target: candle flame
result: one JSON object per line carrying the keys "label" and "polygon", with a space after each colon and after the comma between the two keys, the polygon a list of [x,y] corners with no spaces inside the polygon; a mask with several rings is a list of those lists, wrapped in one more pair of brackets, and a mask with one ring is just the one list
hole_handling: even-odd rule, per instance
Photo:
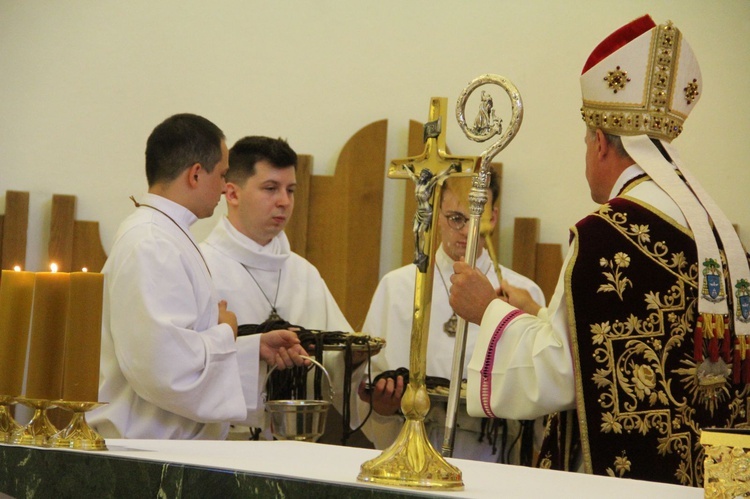
{"label": "candle flame", "polygon": [[83,267],[82,270],[82,272],[86,272],[88,271],[87,267]]}
{"label": "candle flame", "polygon": [[51,272],[57,272],[58,268],[57,264],[53,263],[51,263],[50,266]]}
{"label": "candle flame", "polygon": [[14,266],[14,271],[19,272],[21,271],[21,267],[19,265],[15,265],[17,266]]}

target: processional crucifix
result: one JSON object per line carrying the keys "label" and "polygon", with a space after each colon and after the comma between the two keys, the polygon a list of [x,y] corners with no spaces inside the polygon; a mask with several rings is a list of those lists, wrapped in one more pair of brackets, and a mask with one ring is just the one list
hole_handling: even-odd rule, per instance
{"label": "processional crucifix", "polygon": [[522,120],[522,104],[515,86],[504,78],[496,75],[483,75],[472,81],[459,98],[457,108],[457,119],[464,132],[472,141],[483,142],[502,132],[500,120],[495,119],[491,98],[483,91],[480,112],[485,114],[473,128],[466,126],[464,111],[469,95],[478,87],[488,83],[499,85],[507,92],[511,100],[512,113],[511,124],[501,138],[478,157],[449,156],[446,152],[444,129],[447,98],[431,98],[429,120],[424,129],[425,150],[420,156],[392,161],[389,168],[388,178],[409,178],[414,181],[417,206],[413,227],[415,238],[414,264],[417,266],[410,351],[409,382],[401,401],[401,410],[406,419],[400,433],[392,445],[376,458],[362,464],[358,480],[390,485],[457,490],[464,488],[461,471],[446,461],[443,456],[451,456],[466,340],[466,321],[460,318],[458,322],[455,348],[446,416],[446,432],[442,456],[431,445],[425,431],[424,420],[430,408],[430,401],[426,386],[426,358],[433,280],[436,233],[433,229],[433,217],[435,208],[440,206],[443,183],[448,177],[474,175],[473,185],[469,195],[470,207],[469,232],[465,259],[471,266],[475,264],[481,217],[487,198],[490,163],[493,157],[514,138]]}
{"label": "processional crucifix", "polygon": [[[430,409],[430,402],[426,387],[426,357],[434,268],[433,262],[437,237],[433,216],[440,205],[443,183],[448,177],[473,175],[478,157],[449,156],[446,151],[444,127],[446,120],[447,98],[431,98],[429,120],[424,127],[425,149],[421,155],[404,159],[393,160],[389,167],[388,178],[411,179],[415,182],[415,194],[417,205],[413,226],[415,240],[414,263],[417,267],[415,288],[409,371],[409,381],[401,401],[401,409],[406,420],[395,442],[378,457],[363,464],[358,479],[393,485],[408,485],[418,487],[463,488],[460,470],[445,461],[442,456],[433,449],[426,435],[424,419]],[[429,485],[424,483],[426,478],[435,484]]]}

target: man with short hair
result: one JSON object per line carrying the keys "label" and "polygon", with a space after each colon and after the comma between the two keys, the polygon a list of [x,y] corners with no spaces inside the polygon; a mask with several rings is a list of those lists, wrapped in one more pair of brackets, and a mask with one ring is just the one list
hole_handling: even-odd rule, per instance
{"label": "man with short hair", "polygon": [[671,145],[703,90],[700,70],[690,47],[672,22],[658,26],[645,15],[614,32],[593,51],[581,75],[586,151],[586,176],[593,200],[602,207],[573,226],[571,244],[549,307],[537,311],[527,307],[528,296],[518,290],[507,287],[508,301],[498,300],[492,285],[463,263],[456,263],[450,302],[459,315],[482,326],[469,366],[468,409],[472,415],[527,418],[560,410],[548,425],[540,463],[543,467],[701,487],[704,458],[699,436],[702,428],[748,425],[750,365],[745,339],[750,332],[750,276],[748,257],[729,221],[686,168]]}
{"label": "man with short hair", "polygon": [[[211,268],[219,296],[232,302],[240,325],[259,325],[268,321],[283,321],[309,330],[351,332],[351,328],[317,269],[308,261],[292,251],[284,229],[293,213],[296,182],[297,155],[285,140],[259,136],[252,136],[239,139],[230,150],[226,192],[227,216],[221,218],[209,236],[200,245]],[[330,375],[334,390],[334,406],[343,413],[344,352],[325,352],[324,363]],[[266,427],[263,415],[249,425],[260,428]],[[351,396],[356,402],[356,385]],[[353,360],[360,364],[366,357]],[[359,372],[353,377],[358,380]]]}
{"label": "man with short hair", "polygon": [[[465,258],[468,230],[468,189],[472,178],[448,178],[444,183],[440,206],[434,213],[441,243],[435,254],[435,265],[426,359],[426,376],[447,379],[451,377],[457,318],[448,304],[452,264]],[[373,375],[409,367],[410,348],[417,266],[413,263],[387,273],[381,280],[372,299],[363,328],[366,333],[382,337],[386,340],[386,347],[372,362]],[[493,462],[510,462],[518,464],[520,459],[521,426],[518,421],[494,421],[466,416],[465,408],[461,407],[458,414],[453,457]],[[367,409],[371,401],[373,411],[363,430],[379,449],[385,448],[395,441],[404,419],[399,415],[402,394],[405,388],[404,377],[397,375],[381,378],[369,392],[360,386],[360,398],[364,403],[360,410]],[[483,248],[484,240],[480,238],[476,268],[496,286],[500,286],[499,279],[527,290],[543,306],[545,301],[542,291],[533,281],[505,267],[500,267],[502,276],[497,275],[493,262]],[[438,450],[442,447],[445,424],[445,403],[434,399],[424,424],[432,445]],[[498,214],[499,184],[496,171],[492,170],[487,205],[485,212],[488,232],[494,228]],[[467,352],[472,350],[478,331],[477,325],[469,325],[466,338]]]}
{"label": "man with short hair", "polygon": [[99,400],[108,403],[92,412],[89,419],[93,427],[106,438],[187,439],[224,439],[231,421],[245,421],[255,411],[263,411],[257,388],[263,362],[282,368],[305,364],[305,351],[292,331],[275,331],[252,338],[236,338],[237,318],[218,297],[211,279],[211,271],[190,232],[190,227],[197,219],[210,217],[226,187],[224,177],[228,168],[228,155],[223,132],[209,120],[193,114],[178,114],[167,119],[154,129],[148,139],[146,150],[146,173],[150,191],[135,203],[137,208],[120,226],[103,271],[105,278]]}

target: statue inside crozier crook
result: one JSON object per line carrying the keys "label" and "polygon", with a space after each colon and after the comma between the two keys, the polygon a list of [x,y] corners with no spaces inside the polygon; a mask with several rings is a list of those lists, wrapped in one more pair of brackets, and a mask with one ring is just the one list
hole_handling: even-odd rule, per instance
{"label": "statue inside crozier crook", "polygon": [[449,156],[446,150],[443,125],[446,121],[447,98],[432,98],[429,119],[425,126],[424,140],[425,146],[424,152],[419,156],[391,161],[388,178],[411,179],[415,184],[415,194],[417,205],[414,221],[416,279],[415,286],[414,311],[411,333],[409,371],[409,381],[401,401],[401,410],[405,418],[404,425],[395,441],[378,457],[362,464],[358,480],[375,483],[420,488],[463,489],[462,472],[448,462],[432,447],[426,434],[424,420],[430,408],[430,402],[426,386],[426,356],[432,295],[432,290],[437,232],[432,221],[435,206],[440,206],[443,182],[451,176],[472,176],[478,163],[478,157]]}

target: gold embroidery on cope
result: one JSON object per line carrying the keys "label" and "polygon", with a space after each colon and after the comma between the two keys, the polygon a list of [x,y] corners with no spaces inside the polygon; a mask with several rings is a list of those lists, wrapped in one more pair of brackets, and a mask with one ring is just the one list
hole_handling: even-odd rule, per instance
{"label": "gold embroidery on cope", "polygon": [[632,286],[632,282],[626,277],[622,276],[621,269],[627,268],[630,264],[630,258],[625,252],[617,252],[612,260],[608,260],[602,257],[600,260],[600,267],[608,268],[612,271],[601,272],[609,282],[601,285],[596,292],[616,292],[622,302],[623,298],[623,293],[628,285]]}
{"label": "gold embroidery on cope", "polygon": [[[674,282],[667,292],[645,292],[646,315],[641,317],[632,314],[626,319],[590,324],[590,340],[594,346],[594,362],[598,365],[592,379],[599,391],[598,402],[602,412],[600,430],[604,433],[628,433],[655,434],[660,455],[678,455],[680,462],[675,474],[680,483],[687,485],[699,483],[702,478],[703,448],[694,448],[690,437],[700,431],[693,407],[701,406],[713,414],[716,408],[729,404],[727,427],[747,423],[747,397],[734,392],[730,379],[730,367],[722,360],[697,362],[691,357],[680,358],[680,368],[669,368],[667,361],[685,341],[692,337],[696,316],[696,298],[690,298],[687,291],[697,287],[698,264],[689,265],[683,253],[672,253],[664,242],[651,242],[649,226],[628,223],[627,213],[614,213],[608,205],[603,205],[597,214],[624,235],[645,255],[669,271],[674,277]],[[616,292],[620,297],[627,286],[634,284],[620,272],[631,264],[629,256],[621,251],[610,260],[602,258],[599,264],[610,271],[602,272],[609,282],[600,286],[599,292]],[[635,465],[623,454],[607,472],[614,476],[622,476]],[[750,295],[750,283],[742,283],[737,292]],[[676,394],[681,388],[689,396],[677,398]],[[704,262],[703,266],[710,273],[711,262]],[[720,294],[723,290],[720,285],[713,295]],[[672,379],[674,374],[680,375],[679,380]]]}
{"label": "gold embroidery on cope", "polygon": [[605,204],[600,207],[597,215],[604,219],[619,231],[630,238],[640,251],[674,275],[681,281],[691,286],[696,287],[698,272],[697,266],[688,266],[683,252],[671,253],[664,242],[658,241],[651,244],[650,228],[646,225],[628,224],[626,213],[612,212],[610,204]]}
{"label": "gold embroidery on cope", "polygon": [[626,454],[624,450],[621,456],[615,458],[614,469],[608,467],[606,470],[609,476],[621,478],[625,476],[625,473],[631,471],[631,463]]}
{"label": "gold embroidery on cope", "polygon": [[[697,265],[689,266],[682,253],[671,253],[664,242],[651,242],[649,226],[628,223],[627,214],[613,213],[608,205],[604,205],[597,214],[627,237],[645,254],[674,275],[674,283],[667,292],[648,291],[644,296],[647,315],[642,317],[632,314],[625,319],[590,324],[591,340],[594,348],[594,360],[598,367],[592,379],[599,391],[598,401],[602,411],[600,428],[603,433],[637,432],[643,435],[655,433],[659,453],[679,455],[680,465],[676,472],[678,480],[685,485],[694,483],[700,471],[696,467],[690,435],[699,429],[692,418],[691,403],[716,404],[728,398],[728,380],[723,378],[722,383],[705,387],[699,383],[697,369],[694,363],[686,368],[680,381],[691,395],[692,401],[676,399],[669,379],[672,373],[668,372],[667,361],[672,350],[680,346],[692,332],[691,325],[694,321],[695,301],[687,297],[686,286],[696,287]],[[599,264],[610,271],[602,272],[609,282],[600,286],[599,292],[615,292],[621,298],[627,286],[633,287],[633,283],[621,273],[630,266],[630,257],[621,251],[610,260],[602,258]],[[611,476],[623,476],[631,467],[631,462],[626,455],[616,458],[614,467],[607,470]],[[682,363],[689,363],[692,359],[683,359]]]}

